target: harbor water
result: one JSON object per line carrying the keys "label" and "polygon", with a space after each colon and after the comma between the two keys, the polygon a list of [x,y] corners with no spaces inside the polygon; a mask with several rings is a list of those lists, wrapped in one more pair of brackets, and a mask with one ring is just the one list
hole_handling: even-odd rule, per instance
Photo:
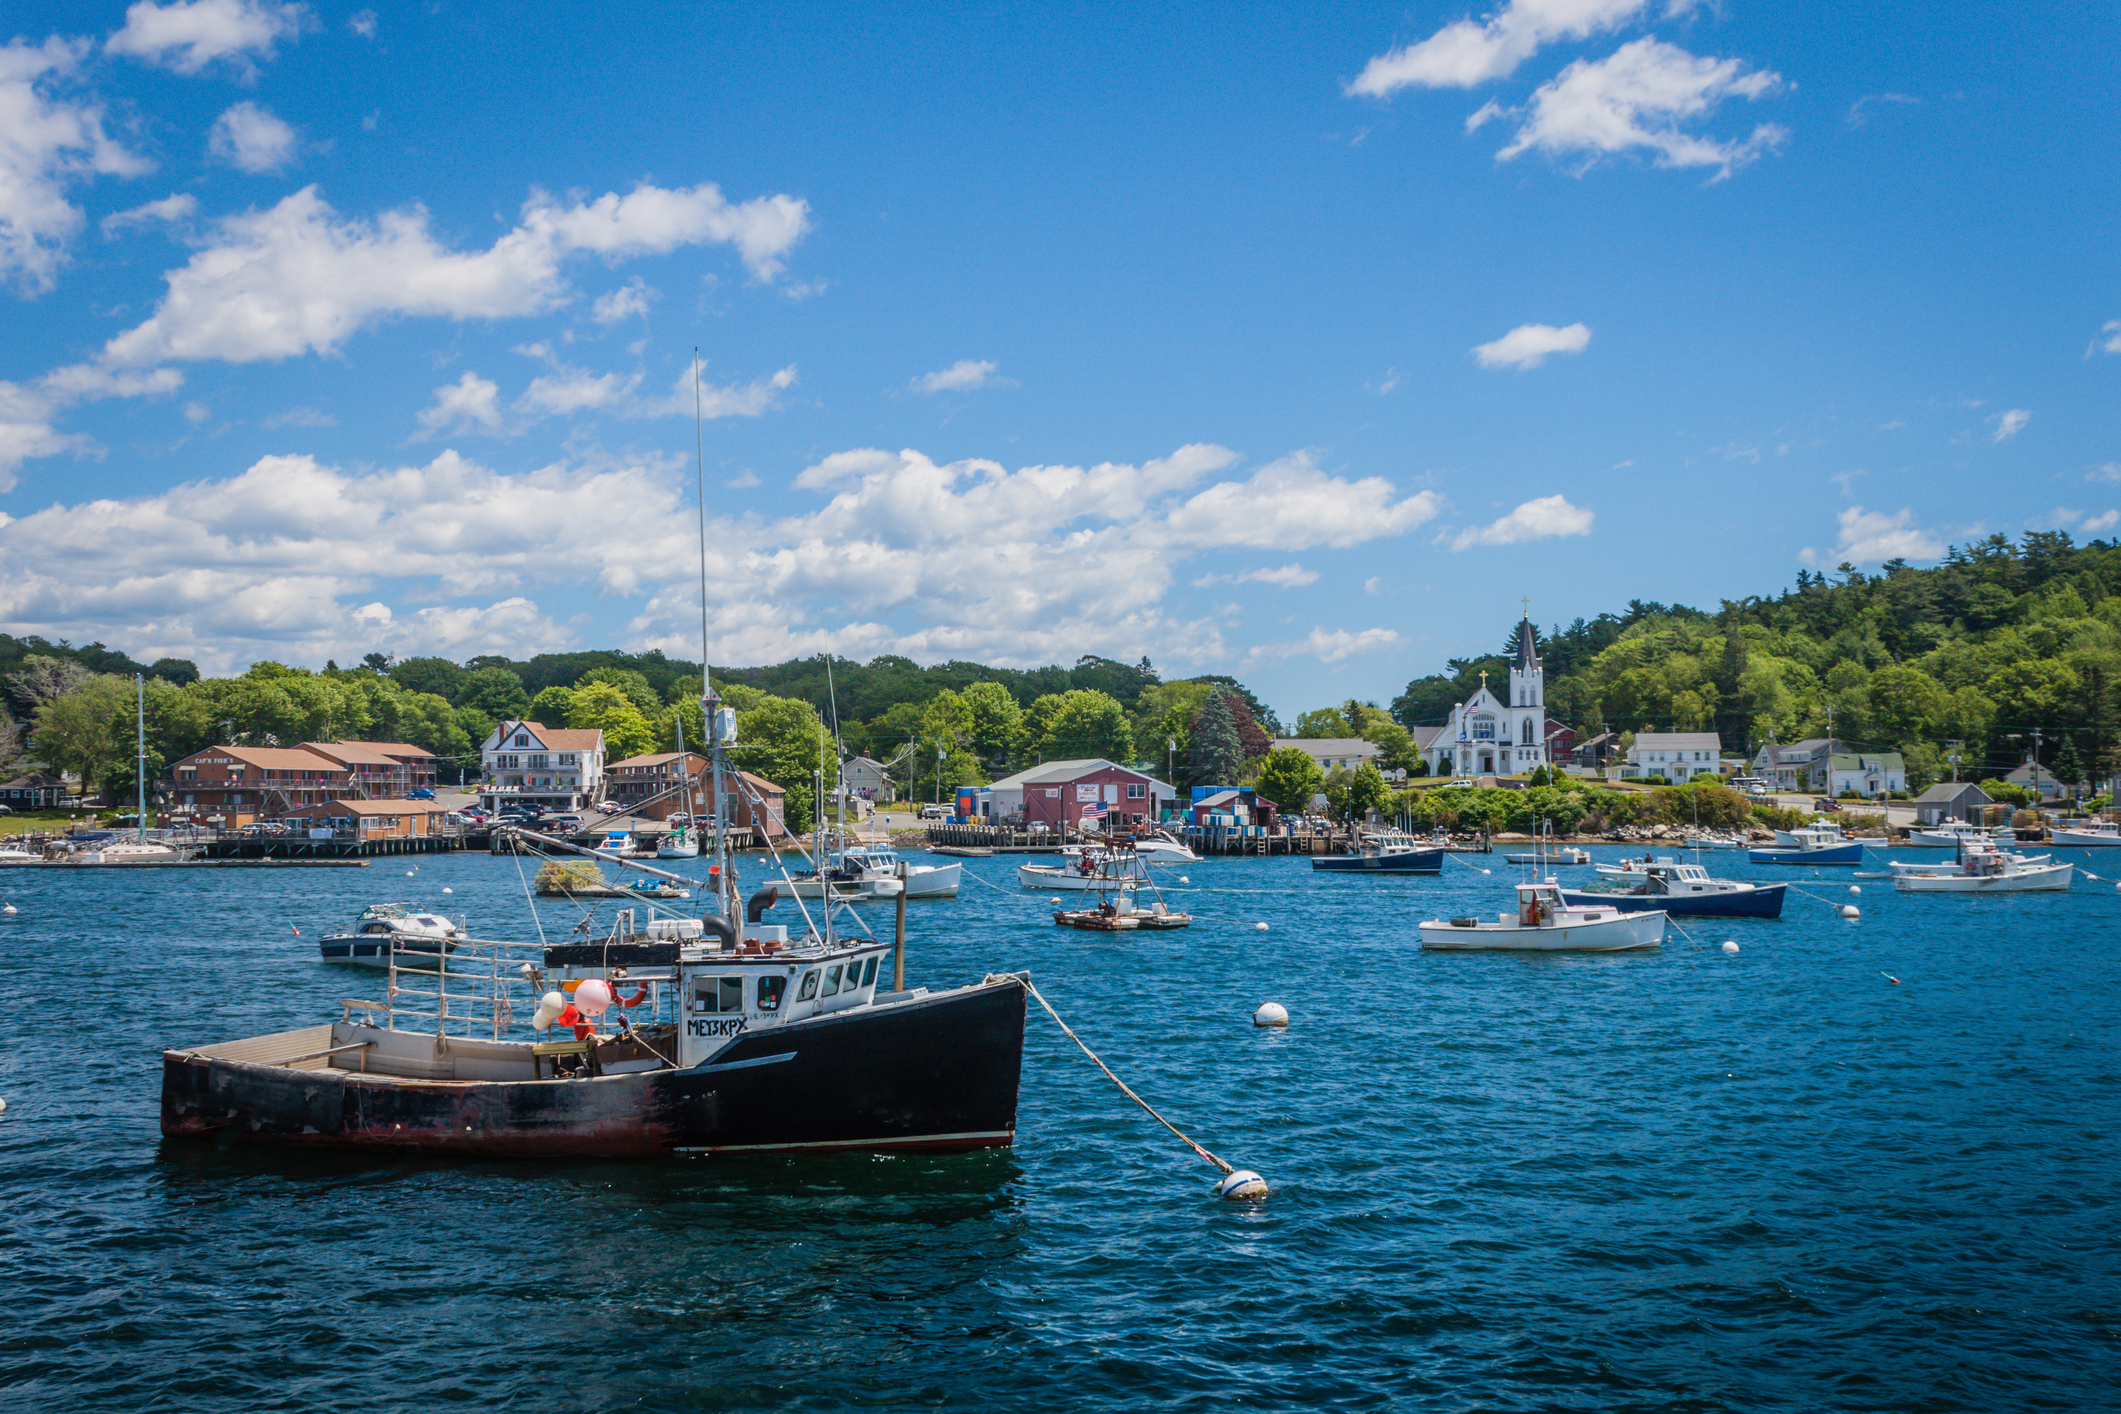
{"label": "harbor water", "polygon": [[[1305,859],[1213,860],[1155,872],[1198,921],[1181,933],[1098,935],[1054,928],[1046,898],[1015,886],[1015,859],[970,859],[960,899],[909,906],[909,982],[939,987],[1024,969],[1089,1044],[1183,1129],[1275,1188],[1261,1205],[1217,1202],[1213,1171],[1126,1100],[1033,1006],[1016,1147],[974,1156],[480,1163],[162,1143],[156,1126],[161,1049],[317,1023],[381,989],[379,974],[320,965],[315,942],[371,902],[403,899],[466,915],[475,935],[535,938],[516,860],[465,855],[347,869],[0,872],[0,955],[11,1012],[0,1054],[0,1260],[10,1312],[0,1327],[0,1393],[19,1410],[682,1410],[787,1409],[2084,1410],[2121,1405],[2121,1142],[2121,852],[2061,851],[2103,875],[2060,895],[1896,896],[1886,882],[1710,855],[1715,872],[1796,884],[1781,921],[1696,920],[1657,953],[1593,956],[1421,953],[1416,921],[1510,909],[1513,871],[1499,857],[1452,858],[1438,879],[1313,875]],[[581,909],[540,903],[546,929],[568,933]],[[1286,1005],[1287,1031],[1254,1029],[1256,1005]]]}

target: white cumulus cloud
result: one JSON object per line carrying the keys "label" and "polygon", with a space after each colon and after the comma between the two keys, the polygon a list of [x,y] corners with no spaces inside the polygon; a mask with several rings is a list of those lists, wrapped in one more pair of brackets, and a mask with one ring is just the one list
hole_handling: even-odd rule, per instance
{"label": "white cumulus cloud", "polygon": [[1260,644],[1248,651],[1247,659],[1256,662],[1276,662],[1299,656],[1310,656],[1328,664],[1340,662],[1359,654],[1389,650],[1402,640],[1397,630],[1376,628],[1353,631],[1342,629],[1329,631],[1315,626],[1305,639]]}
{"label": "white cumulus cloud", "polygon": [[135,227],[161,223],[175,224],[188,220],[197,213],[197,198],[192,193],[176,193],[167,197],[107,216],[99,224],[106,238]]}
{"label": "white cumulus cloud", "polygon": [[2121,320],[2111,320],[2102,325],[2101,338],[2095,338],[2091,348],[2088,352],[2121,353]]}
{"label": "white cumulus cloud", "polygon": [[1550,354],[1572,354],[1581,352],[1590,343],[1591,329],[1581,322],[1566,327],[1532,324],[1515,327],[1497,340],[1473,348],[1472,354],[1483,367],[1511,367],[1526,369],[1539,367]]}
{"label": "white cumulus cloud", "polygon": [[190,76],[219,59],[228,59],[246,74],[252,71],[250,55],[270,59],[277,40],[299,36],[307,16],[303,5],[262,2],[258,0],[180,0],[167,6],[141,0],[126,9],[126,24],[106,41],[107,52],[130,55]]}
{"label": "white cumulus cloud", "polygon": [[632,317],[646,315],[657,292],[635,277],[625,285],[598,297],[592,304],[592,317],[597,323],[608,326]]}
{"label": "white cumulus cloud", "polygon": [[457,382],[435,388],[431,405],[418,414],[418,420],[430,432],[479,426],[491,430],[500,427],[501,416],[498,404],[499,389],[495,382],[479,377],[474,371],[466,371]]}
{"label": "white cumulus cloud", "polygon": [[912,381],[912,390],[925,394],[950,391],[971,391],[988,385],[998,369],[998,363],[990,361],[959,360],[948,368],[919,376]]}
{"label": "white cumulus cloud", "polygon": [[1570,504],[1561,493],[1522,503],[1506,515],[1483,527],[1468,527],[1455,537],[1450,548],[1461,551],[1476,545],[1508,545],[1549,537],[1588,535],[1592,528],[1594,512]]}
{"label": "white cumulus cloud", "polygon": [[103,358],[117,365],[211,359],[241,363],[334,351],[368,323],[390,315],[423,315],[462,319],[493,319],[549,311],[571,294],[560,268],[569,255],[588,252],[612,260],[703,243],[731,244],[762,280],[779,272],[780,258],[807,228],[807,204],[783,195],[730,204],[711,183],[677,191],[642,185],[623,198],[610,193],[588,204],[565,205],[533,192],[516,226],[487,250],[453,251],[432,235],[424,208],[388,212],[374,222],[340,217],[310,185],[269,208],[225,218],[186,266],[168,273],[166,294],[150,319],[108,341]]}
{"label": "white cumulus cloud", "polygon": [[70,242],[86,222],[82,211],[68,200],[67,188],[78,180],[99,175],[138,175],[153,165],[126,150],[105,131],[101,106],[59,96],[52,90],[74,76],[86,47],[81,43],[52,38],[33,46],[18,38],[0,48],[0,281],[10,281],[32,295],[52,288]]}
{"label": "white cumulus cloud", "polygon": [[1306,569],[1301,564],[1293,563],[1285,566],[1261,568],[1239,573],[1211,573],[1194,578],[1190,583],[1195,587],[1209,587],[1220,584],[1261,583],[1284,589],[1305,586],[1316,582],[1321,577],[1318,572]]}
{"label": "white cumulus cloud", "polygon": [[2027,409],[2010,409],[2000,414],[1994,419],[1996,426],[1991,439],[1995,443],[2000,443],[2018,434],[2029,423],[2032,413]]}
{"label": "white cumulus cloud", "polygon": [[1700,57],[1649,36],[1630,42],[1602,60],[1575,60],[1554,79],[1536,89],[1526,109],[1509,109],[1491,101],[1467,120],[1469,131],[1495,119],[1517,122],[1515,138],[1497,154],[1505,161],[1535,147],[1553,157],[1581,156],[1587,161],[1636,150],[1647,151],[1661,167],[1716,167],[1718,180],[1786,142],[1788,130],[1775,124],[1760,124],[1743,140],[1720,141],[1685,130],[1687,125],[1711,116],[1727,98],[1758,100],[1788,87],[1778,74],[1748,69],[1741,61]]}
{"label": "white cumulus cloud", "polygon": [[297,145],[297,135],[292,127],[262,107],[246,101],[232,106],[219,116],[209,134],[209,152],[215,158],[248,173],[261,174],[279,171],[292,163]]}
{"label": "white cumulus cloud", "polygon": [[95,449],[93,440],[83,434],[62,433],[55,424],[61,412],[72,406],[111,397],[133,397],[172,393],[184,381],[181,373],[168,369],[115,372],[92,365],[80,364],[58,368],[29,383],[0,382],[0,492],[11,490],[24,460]]}
{"label": "white cumulus cloud", "polygon": [[1814,566],[1845,561],[1856,564],[1877,563],[1896,558],[1913,560],[1934,559],[1944,554],[1946,546],[1931,533],[1915,525],[1912,509],[1904,508],[1894,514],[1868,512],[1861,505],[1850,507],[1839,514],[1839,533],[1835,550],[1823,553],[1806,546],[1798,558]]}
{"label": "white cumulus cloud", "polygon": [[[1507,76],[1544,45],[1566,39],[1580,39],[1630,23],[1651,6],[1651,0],[1512,0],[1481,20],[1465,19],[1449,24],[1419,43],[1399,47],[1372,58],[1346,90],[1353,95],[1383,97],[1406,87],[1471,87]],[[1692,8],[1692,0],[1672,0],[1665,11],[1669,16]]]}
{"label": "white cumulus cloud", "polygon": [[2080,528],[2084,533],[2097,533],[2112,529],[2121,524],[2121,510],[2111,510],[2092,516],[2085,520]]}

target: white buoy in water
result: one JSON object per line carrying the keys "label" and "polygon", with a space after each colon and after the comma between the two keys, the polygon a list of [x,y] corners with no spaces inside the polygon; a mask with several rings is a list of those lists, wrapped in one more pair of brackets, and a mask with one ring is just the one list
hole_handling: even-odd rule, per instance
{"label": "white buoy in water", "polygon": [[1848,891],[1853,894],[1861,894],[1862,891],[1860,885],[1851,884]]}
{"label": "white buoy in water", "polygon": [[6,1108],[6,1103],[4,1099],[0,1099],[0,1112],[4,1112]]}
{"label": "white buoy in water", "polygon": [[450,895],[453,894],[453,888],[445,886],[441,892],[446,895]]}
{"label": "white buoy in water", "polygon": [[1276,1002],[1264,1002],[1256,1010],[1252,1018],[1254,1026],[1265,1028],[1285,1028],[1289,1022],[1289,1016],[1285,1007]]}
{"label": "white buoy in water", "polygon": [[1190,884],[1190,876],[1183,876],[1179,876],[1178,882],[1182,884]]}
{"label": "white buoy in water", "polygon": [[1268,1195],[1269,1189],[1263,1177],[1255,1172],[1241,1169],[1230,1173],[1217,1184],[1217,1196],[1225,1200],[1240,1201],[1262,1199]]}
{"label": "white buoy in water", "polygon": [[1736,955],[1741,951],[1740,946],[1734,941],[1727,940],[1721,944],[1721,950],[1728,955]]}
{"label": "white buoy in water", "polygon": [[18,912],[17,908],[12,903],[8,903],[0,907],[0,914],[13,915]]}
{"label": "white buoy in water", "polygon": [[1860,918],[1860,910],[1854,905],[1843,905],[1840,910],[1840,916],[1845,919],[1855,919]]}
{"label": "white buoy in water", "polygon": [[1265,932],[1269,931],[1269,925],[1264,921],[1256,923],[1255,927],[1256,931]]}
{"label": "white buoy in water", "polygon": [[406,872],[406,877],[413,877],[416,871],[409,868]]}
{"label": "white buoy in water", "polygon": [[1061,898],[1056,896],[1050,899],[1049,903],[1054,906],[1059,906],[1063,901]]}

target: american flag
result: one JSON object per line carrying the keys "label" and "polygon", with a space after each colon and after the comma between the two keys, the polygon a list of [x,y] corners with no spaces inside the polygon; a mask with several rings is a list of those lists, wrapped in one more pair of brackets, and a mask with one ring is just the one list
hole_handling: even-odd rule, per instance
{"label": "american flag", "polygon": [[1086,820],[1103,820],[1107,813],[1107,803],[1101,800],[1087,805],[1082,813],[1082,818]]}

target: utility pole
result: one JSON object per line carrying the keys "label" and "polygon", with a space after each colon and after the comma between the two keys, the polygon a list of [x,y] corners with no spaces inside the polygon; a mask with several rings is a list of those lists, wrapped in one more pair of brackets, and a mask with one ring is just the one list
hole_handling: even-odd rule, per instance
{"label": "utility pole", "polygon": [[2043,729],[2033,728],[2034,747],[2031,760],[2033,789],[2035,796],[2034,806],[2037,810],[2040,797],[2039,783],[2040,763],[2040,751],[2043,741]]}
{"label": "utility pole", "polygon": [[936,753],[936,768],[935,803],[940,804],[940,777],[941,769],[946,753],[945,747],[939,744]]}
{"label": "utility pole", "polygon": [[1957,769],[1960,758],[1959,748],[1963,745],[1963,739],[1953,739],[1948,743],[1953,749],[1947,754],[1952,768],[1952,783],[1957,784]]}

